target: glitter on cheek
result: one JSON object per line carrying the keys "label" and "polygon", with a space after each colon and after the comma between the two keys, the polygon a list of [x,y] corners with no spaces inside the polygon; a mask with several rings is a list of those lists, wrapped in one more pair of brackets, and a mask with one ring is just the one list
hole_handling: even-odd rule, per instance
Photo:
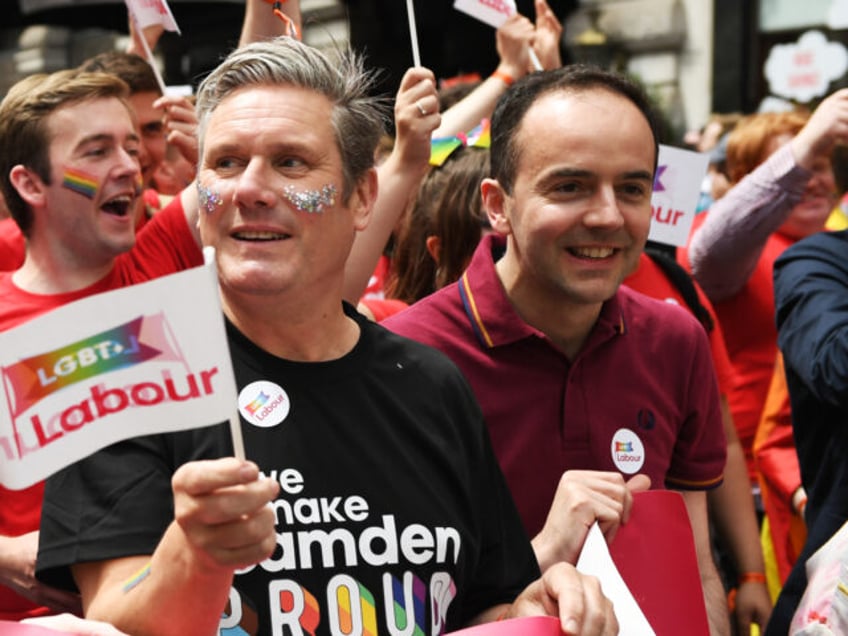
{"label": "glitter on cheek", "polygon": [[200,208],[205,210],[208,214],[213,213],[217,207],[223,206],[223,200],[218,191],[203,185],[198,179],[197,183],[198,199]]}
{"label": "glitter on cheek", "polygon": [[326,207],[331,207],[335,204],[337,191],[336,187],[332,183],[324,186],[319,190],[308,190],[299,192],[291,185],[286,186],[283,191],[283,196],[294,205],[297,210],[308,213],[323,213]]}

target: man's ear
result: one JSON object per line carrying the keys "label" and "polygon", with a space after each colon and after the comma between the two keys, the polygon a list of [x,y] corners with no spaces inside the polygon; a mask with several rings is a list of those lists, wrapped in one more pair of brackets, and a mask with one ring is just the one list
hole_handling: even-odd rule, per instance
{"label": "man's ear", "polygon": [[355,229],[362,232],[367,226],[370,221],[375,202],[377,198],[378,190],[378,181],[376,168],[371,168],[364,176],[359,179],[350,198],[350,202],[349,207],[353,214]]}
{"label": "man's ear", "polygon": [[24,202],[33,207],[39,207],[44,205],[46,192],[45,184],[39,176],[33,171],[20,164],[16,164],[10,171],[10,182]]}
{"label": "man's ear", "polygon": [[482,204],[486,212],[491,226],[494,231],[503,235],[507,235],[511,234],[511,228],[508,216],[506,212],[506,201],[507,195],[503,188],[497,180],[489,178],[485,178],[480,184]]}

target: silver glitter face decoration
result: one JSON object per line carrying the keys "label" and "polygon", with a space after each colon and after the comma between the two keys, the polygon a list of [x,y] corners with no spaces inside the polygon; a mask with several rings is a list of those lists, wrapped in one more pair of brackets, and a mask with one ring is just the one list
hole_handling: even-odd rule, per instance
{"label": "silver glitter face decoration", "polygon": [[299,192],[291,185],[286,186],[283,191],[283,196],[294,205],[297,210],[308,213],[323,213],[326,207],[331,207],[335,204],[337,191],[336,186],[329,184],[324,186],[319,190],[308,190]]}
{"label": "silver glitter face decoration", "polygon": [[197,185],[199,205],[201,209],[205,209],[206,212],[210,214],[215,211],[215,208],[223,205],[223,200],[218,192],[210,188],[209,188],[197,181]]}

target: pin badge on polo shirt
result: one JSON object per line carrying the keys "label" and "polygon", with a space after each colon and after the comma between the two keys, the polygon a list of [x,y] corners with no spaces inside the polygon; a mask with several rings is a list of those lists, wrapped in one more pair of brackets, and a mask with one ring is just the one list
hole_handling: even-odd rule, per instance
{"label": "pin badge on polo shirt", "polygon": [[264,381],[257,381],[249,384],[240,391],[238,399],[238,406],[240,414],[250,423],[261,428],[268,428],[278,425],[288,416],[291,404],[288,396],[284,389],[275,383]]}
{"label": "pin badge on polo shirt", "polygon": [[638,472],[644,464],[645,456],[644,446],[641,440],[631,429],[621,428],[616,431],[612,438],[611,449],[612,458],[615,465],[620,471],[626,474],[634,474]]}

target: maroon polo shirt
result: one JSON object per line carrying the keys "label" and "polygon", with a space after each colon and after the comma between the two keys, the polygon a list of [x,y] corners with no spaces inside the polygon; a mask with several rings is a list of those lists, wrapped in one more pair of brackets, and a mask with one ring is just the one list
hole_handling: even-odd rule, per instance
{"label": "maroon polo shirt", "polygon": [[522,320],[511,305],[497,275],[492,254],[503,250],[503,238],[491,234],[482,240],[461,280],[423,299],[381,323],[389,329],[444,351],[464,373],[481,405],[497,455],[529,534],[533,536],[542,528],[562,472],[571,469],[618,471],[628,477],[638,472],[650,476],[653,488],[709,489],[722,481],[726,445],[719,406],[719,396],[708,340],[703,327],[684,309],[653,299],[622,286],[604,305],[599,318],[575,360],[569,361],[544,334]]}

